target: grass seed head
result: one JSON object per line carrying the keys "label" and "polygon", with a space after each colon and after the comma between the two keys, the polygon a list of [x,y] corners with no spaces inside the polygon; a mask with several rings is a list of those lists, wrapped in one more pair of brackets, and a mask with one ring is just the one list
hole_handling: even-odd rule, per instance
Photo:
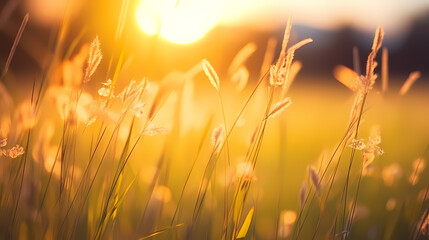
{"label": "grass seed head", "polygon": [[372,51],[368,56],[367,64],[366,69],[366,74],[365,76],[361,76],[360,81],[361,79],[361,85],[360,90],[366,93],[368,93],[372,88],[374,84],[377,77],[377,76],[374,72],[374,71],[378,64],[375,60],[377,53],[381,47],[384,37],[384,32],[381,26],[379,26],[376,31],[372,47]]}
{"label": "grass seed head", "polygon": [[214,145],[214,150],[215,152],[219,152],[224,142],[224,140],[225,128],[223,124],[222,124],[213,129],[211,140],[213,147]]}
{"label": "grass seed head", "polygon": [[316,190],[316,193],[319,197],[321,192],[320,178],[318,174],[313,166],[310,166],[308,169],[310,177],[310,179],[312,183]]}
{"label": "grass seed head", "polygon": [[301,208],[302,209],[304,207],[305,201],[307,194],[307,184],[304,182],[303,182],[300,189],[299,193],[299,197]]}
{"label": "grass seed head", "polygon": [[217,91],[219,91],[220,87],[220,83],[219,78],[216,72],[210,63],[207,59],[203,59],[202,62],[203,71],[209,79],[210,82]]}
{"label": "grass seed head", "polygon": [[267,116],[267,119],[270,118],[274,117],[280,113],[285,109],[291,105],[292,103],[291,99],[287,97],[279,102],[273,107],[271,109]]}
{"label": "grass seed head", "polygon": [[85,83],[90,81],[92,76],[95,72],[102,59],[102,53],[100,47],[101,43],[100,45],[99,37],[97,35],[93,41],[92,41],[90,46],[89,49],[89,56],[87,62],[87,66],[85,71],[84,82]]}
{"label": "grass seed head", "polygon": [[169,130],[168,128],[151,123],[148,127],[144,130],[143,135],[151,136],[162,135],[167,134]]}

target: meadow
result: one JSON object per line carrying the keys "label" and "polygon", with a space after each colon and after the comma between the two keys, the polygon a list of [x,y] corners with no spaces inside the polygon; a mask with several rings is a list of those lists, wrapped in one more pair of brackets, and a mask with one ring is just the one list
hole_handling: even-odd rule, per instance
{"label": "meadow", "polygon": [[251,44],[236,50],[237,54],[226,73],[220,73],[210,63],[209,55],[184,72],[173,70],[162,79],[129,79],[125,77],[127,61],[124,53],[105,57],[103,43],[96,35],[91,42],[86,42],[77,36],[70,46],[57,45],[64,50],[57,53],[42,76],[26,82],[25,86],[16,82],[8,69],[26,22],[25,18],[3,69],[0,86],[0,239],[427,239],[429,235],[428,199],[429,181],[426,165],[429,152],[428,88],[417,72],[410,74],[409,79],[389,80],[387,59],[382,57],[384,32],[380,26],[375,32],[374,41],[368,43],[369,56],[361,63],[362,69],[339,66],[334,69],[332,78],[298,74],[304,65],[294,59],[294,53],[313,41],[309,38],[293,44],[288,43],[293,20],[288,20],[280,53],[268,47],[260,76],[251,76],[245,62],[253,52]]}

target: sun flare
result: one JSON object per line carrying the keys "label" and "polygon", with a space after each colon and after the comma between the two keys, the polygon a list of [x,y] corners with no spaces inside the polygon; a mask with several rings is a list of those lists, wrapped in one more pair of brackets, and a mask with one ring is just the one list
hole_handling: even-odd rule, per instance
{"label": "sun flare", "polygon": [[215,26],[220,19],[221,1],[209,0],[143,0],[137,8],[136,13],[137,22],[140,27],[146,34],[153,35],[159,34],[162,37],[171,42],[179,44],[187,44],[198,40],[204,36],[207,32]]}

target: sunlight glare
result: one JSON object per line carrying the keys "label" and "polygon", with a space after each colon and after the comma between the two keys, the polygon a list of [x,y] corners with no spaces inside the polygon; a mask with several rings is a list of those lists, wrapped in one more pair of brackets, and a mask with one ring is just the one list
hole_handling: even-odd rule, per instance
{"label": "sunlight glare", "polygon": [[149,35],[154,35],[158,34],[169,41],[180,44],[187,44],[198,40],[203,37],[206,33],[216,25],[220,19],[222,1],[210,0],[143,0],[138,7],[136,11],[136,16],[138,24],[143,31]]}

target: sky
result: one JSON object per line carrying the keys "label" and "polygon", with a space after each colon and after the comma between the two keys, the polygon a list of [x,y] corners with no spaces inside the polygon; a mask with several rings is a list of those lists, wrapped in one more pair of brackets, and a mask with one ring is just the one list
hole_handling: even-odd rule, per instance
{"label": "sky", "polygon": [[261,28],[277,28],[284,25],[289,15],[292,14],[295,24],[300,24],[323,29],[335,29],[344,24],[351,25],[357,29],[366,31],[373,32],[379,24],[382,24],[386,32],[393,34],[402,34],[408,27],[413,17],[424,13],[429,14],[429,0],[297,0],[227,0],[227,7],[224,8],[223,16],[221,25],[230,25],[251,24],[256,27]]}
{"label": "sky", "polygon": [[[250,25],[256,28],[275,29],[284,26],[289,15],[292,14],[294,19],[294,24],[299,24],[317,28],[328,29],[335,29],[340,27],[345,24],[350,25],[355,28],[369,32],[373,32],[379,24],[382,24],[386,32],[392,35],[403,34],[411,22],[413,17],[423,14],[429,14],[429,0],[157,0],[167,2],[200,2],[204,5],[213,4],[218,4],[221,11],[221,20],[220,25],[234,25],[232,26]],[[33,19],[40,19],[48,21],[53,20],[48,17],[55,18],[61,18],[63,13],[63,8],[67,0],[24,0],[25,9],[30,10]],[[154,0],[128,0],[132,2],[151,1]],[[78,2],[83,3],[83,0],[73,0],[73,2]]]}

